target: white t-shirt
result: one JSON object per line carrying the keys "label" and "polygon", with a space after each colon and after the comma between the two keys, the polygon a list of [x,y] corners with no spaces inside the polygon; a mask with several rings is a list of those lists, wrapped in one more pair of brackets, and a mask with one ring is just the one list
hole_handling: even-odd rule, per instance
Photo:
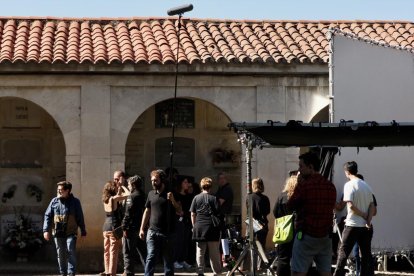
{"label": "white t-shirt", "polygon": [[[345,202],[352,201],[353,205],[357,207],[362,212],[368,213],[369,206],[372,201],[373,203],[373,195],[371,187],[364,181],[360,179],[352,179],[345,184],[344,189],[344,197],[343,199]],[[349,206],[347,206],[348,213],[346,218],[345,225],[355,227],[365,227],[366,223],[366,220],[360,216],[353,213]]]}

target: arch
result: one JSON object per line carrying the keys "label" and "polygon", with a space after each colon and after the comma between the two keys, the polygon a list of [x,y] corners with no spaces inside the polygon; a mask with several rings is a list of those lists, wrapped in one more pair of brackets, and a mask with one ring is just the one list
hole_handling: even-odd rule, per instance
{"label": "arch", "polygon": [[66,156],[80,156],[80,89],[77,87],[68,87],[60,91],[56,91],[56,88],[46,87],[12,87],[2,87],[0,90],[0,98],[18,98],[26,100],[35,104],[40,107],[53,118],[63,135],[65,143]]}
{"label": "arch", "polygon": [[[12,140],[3,141],[4,152],[8,157],[8,162],[14,164],[14,159],[21,157],[18,152],[11,153],[12,149],[26,151],[26,155],[28,150],[32,151],[29,158],[26,156],[26,161],[19,165],[21,168],[32,168],[41,167],[41,160],[36,160],[32,165],[29,160],[33,160],[34,156],[41,146],[50,146],[43,139],[49,135],[53,135],[57,139],[62,138],[63,150],[63,158],[66,154],[65,138],[61,129],[54,118],[42,107],[31,101],[18,97],[0,97],[0,106],[2,106],[1,112],[5,113],[0,119],[0,128],[3,128],[2,134],[0,138],[8,137]],[[22,140],[21,146],[16,139]],[[5,160],[0,160],[0,166],[3,165],[1,162]],[[62,162],[65,163],[64,157]]]}
{"label": "arch", "polygon": [[[215,177],[219,172],[224,171],[228,173],[230,183],[239,183],[241,178],[241,171],[242,167],[240,161],[241,147],[237,140],[236,134],[228,129],[227,125],[230,121],[229,116],[216,106],[209,102],[198,99],[191,99],[194,103],[194,114],[191,110],[192,106],[188,102],[189,98],[179,97],[177,101],[184,100],[186,109],[185,123],[190,121],[193,114],[194,124],[183,124],[181,128],[177,126],[182,122],[176,120],[177,127],[175,132],[174,153],[174,166],[181,174],[193,176],[197,181],[206,176]],[[136,120],[130,131],[125,146],[125,170],[128,175],[137,174],[147,178],[149,172],[155,167],[165,169],[170,166],[169,158],[171,137],[170,121],[164,125],[158,124],[158,118],[163,118],[164,111],[169,107],[168,102],[162,101],[147,108]],[[240,208],[241,189],[240,185],[232,185],[235,199],[234,210]],[[146,189],[151,189],[150,184],[147,180]]]}
{"label": "arch", "polygon": [[[170,99],[172,95],[172,87],[146,87],[138,90],[134,87],[125,88],[113,89],[111,92],[111,154],[113,163],[122,164],[125,153],[125,147],[129,132],[136,120],[147,108],[165,100]],[[211,103],[224,113],[232,121],[255,121],[257,117],[256,114],[256,87],[199,87],[195,88],[189,87],[179,87],[179,97],[197,99]]]}
{"label": "arch", "polygon": [[[12,223],[20,216],[29,219],[36,229],[42,229],[43,215],[51,198],[56,196],[56,183],[66,177],[66,156],[64,136],[61,130],[54,119],[45,109],[33,102],[19,97],[0,97],[0,130],[0,193],[2,204],[0,211],[0,216],[3,223],[0,232],[0,237],[3,242],[9,233],[6,227],[14,227]],[[40,257],[45,255],[50,249],[46,247],[42,247],[33,259],[38,261]],[[5,263],[1,255],[0,262]]]}

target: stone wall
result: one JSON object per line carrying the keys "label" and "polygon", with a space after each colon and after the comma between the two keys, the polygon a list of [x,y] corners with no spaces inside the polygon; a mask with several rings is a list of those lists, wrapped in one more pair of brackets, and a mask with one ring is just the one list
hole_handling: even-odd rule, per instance
{"label": "stone wall", "polygon": [[[0,101],[9,97],[26,100],[39,106],[55,123],[50,131],[42,132],[44,145],[50,147],[50,170],[56,170],[53,162],[66,162],[64,176],[74,184],[73,193],[82,200],[89,236],[79,244],[79,254],[88,254],[89,269],[99,269],[102,264],[102,237],[101,228],[104,218],[101,200],[101,193],[104,183],[112,178],[112,171],[123,168],[146,176],[155,165],[155,139],[170,136],[169,129],[158,129],[154,127],[154,105],[174,96],[174,78],[172,74],[160,75],[155,72],[151,74],[121,75],[68,75],[0,75]],[[178,97],[195,100],[195,129],[177,129],[177,136],[195,139],[195,167],[181,167],[179,172],[200,177],[206,175],[213,175],[222,170],[229,171],[237,196],[235,203],[244,207],[246,177],[243,148],[237,143],[237,136],[225,127],[229,121],[263,122],[269,119],[282,121],[295,120],[310,121],[322,109],[328,105],[328,78],[326,74],[319,75],[269,74],[256,75],[251,73],[237,74],[191,74],[187,73],[178,78]],[[252,177],[261,176],[264,180],[267,194],[273,204],[282,187],[288,170],[296,169],[299,149],[266,149],[254,151]],[[222,147],[235,151],[240,157],[234,164],[217,165],[212,162],[210,150]],[[49,176],[50,189],[45,193],[48,202],[53,195],[55,178]],[[62,134],[63,145],[55,142],[58,129]],[[10,110],[2,107],[0,116],[9,116]],[[3,125],[0,138],[9,135]],[[134,161],[134,151],[144,155]],[[29,122],[34,124],[39,119],[35,114]],[[148,180],[145,189],[150,189]],[[25,131],[20,133],[26,138]],[[244,213],[243,207],[239,212]]]}

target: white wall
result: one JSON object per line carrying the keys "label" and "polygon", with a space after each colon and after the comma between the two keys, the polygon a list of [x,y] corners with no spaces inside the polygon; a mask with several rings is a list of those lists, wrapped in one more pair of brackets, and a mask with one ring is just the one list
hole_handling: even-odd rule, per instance
{"label": "white wall", "polygon": [[[341,119],[359,122],[371,121],[384,122],[390,122],[394,120],[402,122],[414,122],[414,55],[405,51],[370,44],[338,35],[334,35],[333,68],[334,115],[336,123]],[[414,245],[414,223],[412,209],[414,190],[414,149],[410,147],[390,147],[388,148],[360,149],[359,154],[356,148],[341,149],[341,155],[336,159],[335,168],[335,183],[340,194],[346,181],[343,172],[342,165],[347,161],[355,160],[358,164],[360,172],[371,186],[378,201],[378,214],[373,221],[374,229],[373,248],[382,249],[412,249]]]}

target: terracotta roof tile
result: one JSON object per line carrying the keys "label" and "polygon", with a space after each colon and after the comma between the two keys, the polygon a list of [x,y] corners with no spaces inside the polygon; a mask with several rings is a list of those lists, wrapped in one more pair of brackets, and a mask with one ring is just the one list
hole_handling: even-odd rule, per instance
{"label": "terracotta roof tile", "polygon": [[12,61],[14,44],[16,28],[15,20],[10,20],[6,22],[3,29],[0,53],[0,62],[7,61]]}
{"label": "terracotta roof tile", "polygon": [[[11,18],[2,17],[0,21],[0,62],[69,63],[127,63],[174,63],[176,59],[178,39],[177,32],[178,21],[174,18],[98,18]],[[414,49],[414,23],[403,21],[398,22],[384,21],[252,21],[200,19],[183,19],[179,33],[180,42],[177,62],[190,64],[199,62],[206,63],[314,63],[327,62],[329,45],[326,34],[330,28],[338,28],[343,31],[354,34],[363,39],[369,39],[395,46],[402,46],[410,49]]]}
{"label": "terracotta roof tile", "polygon": [[128,28],[124,22],[119,23],[115,28],[116,30],[116,34],[119,45],[119,49],[121,57],[121,61],[124,62],[134,62],[133,47],[130,39],[129,34]]}
{"label": "terracotta roof tile", "polygon": [[79,31],[80,27],[79,22],[70,22],[69,29],[67,47],[67,61],[65,62],[69,62],[73,61],[74,62],[79,60],[79,51],[80,35]]}
{"label": "terracotta roof tile", "polygon": [[137,63],[143,62],[147,62],[148,58],[148,56],[146,52],[146,48],[143,42],[142,34],[141,33],[138,26],[137,22],[134,21],[128,25],[132,47],[133,52],[134,56],[134,61]]}
{"label": "terracotta roof tile", "polygon": [[41,36],[43,24],[38,20],[37,20],[33,22],[32,23],[30,27],[30,32],[28,40],[27,58],[27,62],[33,61],[34,62],[38,62],[40,56]]}
{"label": "terracotta roof tile", "polygon": [[16,38],[14,47],[14,51],[13,62],[20,61],[21,61],[25,62],[26,58],[27,50],[27,44],[29,33],[29,23],[26,21],[22,21],[17,27]]}
{"label": "terracotta roof tile", "polygon": [[218,49],[218,47],[215,42],[211,35],[210,31],[211,23],[205,22],[200,22],[197,26],[197,28],[203,43],[206,47],[209,54],[210,54],[214,61],[219,62],[224,58],[222,54]]}
{"label": "terracotta roof tile", "polygon": [[151,63],[161,63],[162,61],[162,55],[158,46],[153,32],[152,31],[151,27],[150,22],[144,21],[140,23],[140,29],[142,33],[143,40],[146,47],[147,52],[148,56],[148,62]]}
{"label": "terracotta roof tile", "polygon": [[199,57],[203,62],[207,62],[211,61],[212,58],[206,46],[203,42],[199,34],[198,30],[194,26],[193,22],[189,22],[185,24],[188,31],[189,36],[192,38],[195,49]]}

